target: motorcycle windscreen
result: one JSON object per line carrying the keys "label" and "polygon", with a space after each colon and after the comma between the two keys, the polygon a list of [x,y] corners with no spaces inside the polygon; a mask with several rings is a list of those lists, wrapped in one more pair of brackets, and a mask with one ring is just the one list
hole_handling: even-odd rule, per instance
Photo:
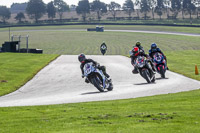
{"label": "motorcycle windscreen", "polygon": [[145,58],[143,56],[139,56],[136,61],[137,66],[140,68],[144,67],[145,65]]}
{"label": "motorcycle windscreen", "polygon": [[83,71],[84,69],[84,75],[88,76],[86,75],[88,75],[94,70],[93,63],[86,63],[84,66]]}

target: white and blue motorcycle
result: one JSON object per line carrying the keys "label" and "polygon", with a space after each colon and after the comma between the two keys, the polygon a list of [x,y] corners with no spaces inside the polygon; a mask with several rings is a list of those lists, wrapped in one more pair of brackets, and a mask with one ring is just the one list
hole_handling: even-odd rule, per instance
{"label": "white and blue motorcycle", "polygon": [[83,71],[84,69],[84,75],[88,80],[91,83],[101,92],[104,92],[106,88],[108,91],[112,91],[113,89],[113,85],[110,79],[110,82],[104,74],[103,74],[102,70],[100,70],[95,66],[94,65],[91,61],[90,63],[86,63],[84,66]]}

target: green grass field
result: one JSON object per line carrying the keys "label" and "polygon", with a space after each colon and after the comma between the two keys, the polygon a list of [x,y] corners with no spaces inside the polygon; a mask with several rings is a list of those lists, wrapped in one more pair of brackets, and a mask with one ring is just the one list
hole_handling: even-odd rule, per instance
{"label": "green grass field", "polygon": [[200,50],[186,50],[184,51],[172,52],[168,52],[166,53],[168,60],[168,65],[171,71],[178,72],[176,73],[182,74],[188,77],[198,80],[200,80],[200,75],[195,75],[195,65],[199,66],[198,67],[199,73],[200,71]]}
{"label": "green grass field", "polygon": [[91,133],[95,132],[102,133],[128,133],[132,132],[141,133],[179,133],[199,133],[200,129],[200,118],[199,120],[200,112],[199,102],[200,100],[200,90],[196,90],[198,91],[193,91],[181,93],[164,95],[133,99],[112,101],[96,102],[85,103],[69,104],[58,105],[44,106],[24,107],[20,107],[0,108],[0,133],[25,133],[29,132],[40,133],[46,132],[44,133],[64,133],[68,132],[73,133]]}
{"label": "green grass field", "polygon": [[[143,133],[153,133],[157,132],[168,133],[174,132],[189,133],[200,133],[200,109],[199,105],[200,97],[200,90],[193,91],[148,97],[124,100],[97,102],[70,104],[44,106],[18,107],[0,108],[0,133],[7,133],[48,132],[61,132],[95,132],[128,133],[132,132]],[[0,55],[0,70],[1,72],[0,79],[8,82],[0,82],[0,94],[2,95],[15,90],[29,80],[36,73],[49,62],[57,57],[57,55],[51,55],[52,53],[57,54],[78,54],[81,52],[88,54],[100,54],[99,50],[99,46],[104,40],[108,45],[108,54],[116,54],[127,55],[129,50],[137,40],[141,41],[146,51],[149,49],[151,42],[156,42],[163,51],[167,55],[169,68],[171,70],[195,79],[200,80],[200,75],[194,75],[194,68],[196,63],[200,70],[200,44],[199,46],[200,38],[198,37],[167,35],[132,33],[106,32],[102,33],[78,31],[30,31],[28,32],[15,32],[18,34],[30,34],[30,47],[43,49],[46,54],[42,55],[32,54],[24,54],[2,53]],[[0,34],[0,41],[7,37],[3,31]]]}
{"label": "green grass field", "polygon": [[58,55],[50,55],[34,54],[29,54],[9,53],[0,53],[0,73],[1,71],[0,78],[0,96],[3,95],[7,94],[16,90],[23,85],[28,81],[41,69],[51,61],[55,59]]}
{"label": "green grass field", "polygon": [[[103,25],[105,30],[112,30],[110,29],[117,30],[137,30],[154,31],[162,31],[179,32],[192,33],[196,33],[200,34],[200,27],[185,27],[167,26],[155,26],[149,25],[151,26],[139,25]],[[97,26],[95,25],[66,25],[64,26],[43,26],[25,27],[11,27],[10,29],[11,31],[26,30],[55,30],[60,29],[64,30],[71,29],[81,29],[94,28]],[[0,31],[8,32],[9,28],[0,28]],[[101,24],[100,26],[102,26]]]}
{"label": "green grass field", "polygon": [[[129,51],[137,40],[141,41],[146,51],[150,48],[151,43],[153,42],[157,43],[160,48],[164,51],[170,51],[193,50],[199,50],[200,48],[199,41],[200,43],[200,37],[193,37],[174,35],[152,34],[139,33],[111,32],[105,32],[101,33],[97,32],[75,31],[70,31],[56,30],[52,27],[54,30],[44,31],[14,31],[10,33],[17,35],[25,35],[29,34],[30,38],[29,39],[29,48],[38,48],[43,49],[45,54],[77,54],[81,53],[90,54],[100,54],[99,46],[104,40],[108,46],[108,50],[107,54],[111,54],[112,55],[116,54],[121,55],[127,55]],[[7,32],[0,32],[0,42],[4,42],[7,37],[8,41],[8,34],[4,34]],[[25,48],[25,40],[22,40],[21,46]],[[49,28],[47,27],[41,27],[44,28]],[[197,27],[196,29],[200,31]],[[159,29],[160,27],[156,27]],[[123,28],[125,27],[120,27]]]}

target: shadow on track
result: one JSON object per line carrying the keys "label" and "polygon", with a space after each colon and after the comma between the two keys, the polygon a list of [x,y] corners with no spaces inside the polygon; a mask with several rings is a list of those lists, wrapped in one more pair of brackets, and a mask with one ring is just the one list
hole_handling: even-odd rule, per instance
{"label": "shadow on track", "polygon": [[159,77],[161,78],[156,78],[156,80],[161,80],[168,79],[170,78],[163,78]]}
{"label": "shadow on track", "polygon": [[146,85],[153,84],[157,84],[155,83],[138,83],[133,85]]}
{"label": "shadow on track", "polygon": [[95,94],[103,93],[107,93],[108,91],[101,92],[97,91],[99,92],[90,92],[80,94],[82,95]]}

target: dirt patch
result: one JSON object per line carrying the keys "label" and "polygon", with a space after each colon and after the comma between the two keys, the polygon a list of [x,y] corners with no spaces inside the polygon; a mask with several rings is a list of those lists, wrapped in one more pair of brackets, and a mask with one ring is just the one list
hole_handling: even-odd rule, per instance
{"label": "dirt patch", "polygon": [[7,83],[9,81],[5,80],[0,80],[0,83]]}

